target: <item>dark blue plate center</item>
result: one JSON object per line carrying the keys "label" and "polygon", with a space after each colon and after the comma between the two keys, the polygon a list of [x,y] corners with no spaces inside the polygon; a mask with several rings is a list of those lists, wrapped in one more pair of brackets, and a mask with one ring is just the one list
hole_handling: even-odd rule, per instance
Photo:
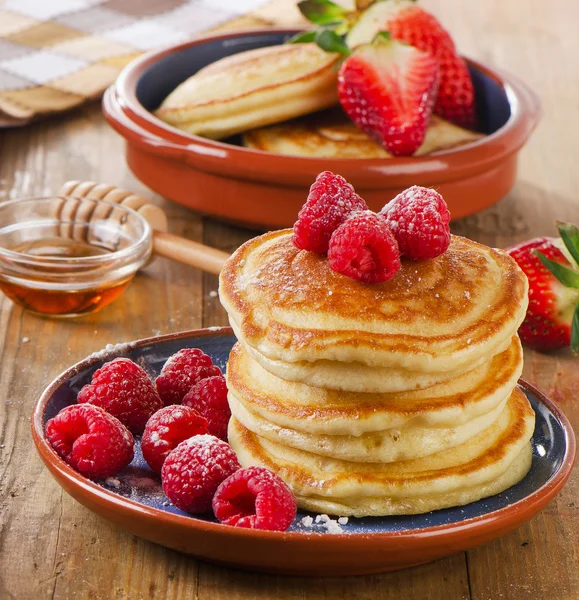
{"label": "dark blue plate center", "polygon": [[[503,493],[464,506],[440,510],[420,515],[373,518],[351,519],[343,527],[344,533],[382,533],[403,531],[456,523],[475,517],[481,516],[505,507],[526,497],[548,482],[559,469],[564,458],[567,442],[564,428],[557,418],[532,393],[526,392],[536,414],[536,425],[532,440],[533,458],[531,470],[523,480]],[[197,347],[211,356],[216,364],[224,370],[229,353],[236,340],[234,336],[217,333],[211,336],[189,336],[176,339],[158,341],[152,344],[135,348],[117,348],[90,367],[77,373],[60,386],[49,401],[45,413],[45,422],[54,416],[64,407],[76,402],[76,395],[83,385],[90,382],[93,373],[105,362],[119,356],[126,356],[137,362],[153,377],[157,376],[168,357],[184,347]],[[162,492],[160,478],[149,469],[142,457],[138,440],[136,455],[130,466],[116,476],[100,483],[104,488],[129,499],[160,510],[193,518],[170,504]],[[326,531],[320,526],[305,527],[298,522],[309,513],[301,512],[290,530],[297,531]],[[215,521],[208,517],[203,520]]]}

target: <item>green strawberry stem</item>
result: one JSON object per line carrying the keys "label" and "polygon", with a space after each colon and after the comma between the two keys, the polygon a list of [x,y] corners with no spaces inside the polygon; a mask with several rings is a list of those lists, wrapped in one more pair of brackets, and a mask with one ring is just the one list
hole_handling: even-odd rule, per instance
{"label": "green strawberry stem", "polygon": [[343,7],[328,0],[303,0],[296,5],[303,16],[311,22],[320,25],[336,25],[341,24],[348,20],[349,11]]}
{"label": "green strawberry stem", "polygon": [[299,33],[293,36],[287,40],[287,43],[309,43],[314,42],[317,33],[316,29],[311,31],[307,31]]}
{"label": "green strawberry stem", "polygon": [[579,229],[575,226],[568,223],[558,222],[557,224],[559,233],[568,251],[577,265],[579,266]]}
{"label": "green strawberry stem", "polygon": [[551,260],[546,257],[539,251],[533,251],[543,264],[551,273],[556,279],[566,287],[570,287],[575,289],[579,289],[579,273],[578,273],[567,267]]}
{"label": "green strawberry stem", "polygon": [[572,320],[571,333],[571,349],[574,354],[579,354],[579,301],[575,308]]}
{"label": "green strawberry stem", "polygon": [[321,29],[316,32],[315,41],[318,46],[327,52],[336,52],[347,56],[351,54],[351,51],[342,38],[334,31],[330,29]]}

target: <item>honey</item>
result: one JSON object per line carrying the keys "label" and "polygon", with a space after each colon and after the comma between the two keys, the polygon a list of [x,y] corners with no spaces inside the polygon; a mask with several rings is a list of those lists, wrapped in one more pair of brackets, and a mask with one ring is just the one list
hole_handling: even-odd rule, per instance
{"label": "honey", "polygon": [[[113,282],[103,282],[101,278],[94,278],[100,282],[93,287],[82,286],[82,289],[72,289],[73,285],[66,282],[67,261],[65,260],[57,266],[51,267],[43,266],[37,270],[31,265],[31,271],[37,271],[37,277],[31,277],[30,270],[26,278],[7,277],[0,272],[0,288],[12,301],[37,314],[55,316],[77,316],[98,311],[115,300],[124,290],[132,278],[132,275]],[[48,238],[20,244],[9,249],[32,257],[47,258],[70,259],[71,280],[74,272],[78,272],[78,263],[74,263],[76,259],[113,254],[109,249],[68,238]],[[53,276],[56,272],[65,275],[61,289],[54,289],[49,283],[54,281]]]}

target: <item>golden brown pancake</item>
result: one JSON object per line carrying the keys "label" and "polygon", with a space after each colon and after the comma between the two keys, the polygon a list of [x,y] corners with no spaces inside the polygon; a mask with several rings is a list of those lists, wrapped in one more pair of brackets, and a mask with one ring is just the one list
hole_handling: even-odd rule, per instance
{"label": "golden brown pancake", "polygon": [[279,427],[323,435],[344,435],[359,436],[366,433],[411,426],[416,427],[447,428],[464,424],[492,410],[510,395],[522,371],[523,355],[519,338],[514,336],[508,349],[473,370],[426,389],[384,394],[348,392],[310,386],[280,379],[266,370],[248,355],[241,344],[237,343],[230,353],[226,374],[229,392],[251,412]]}
{"label": "golden brown pancake", "polygon": [[176,88],[163,102],[155,114],[164,121],[188,133],[219,139],[254,128],[282,121],[323,109],[337,103],[337,71],[335,67],[340,55],[325,52],[313,44],[288,44],[266,47],[239,53],[215,62],[202,69]]}
{"label": "golden brown pancake", "polygon": [[[346,159],[359,158],[393,158],[390,154],[362,131],[340,110],[335,109],[313,114],[290,121],[245,132],[243,136],[244,145],[253,149],[285,155],[320,158],[342,158]],[[463,129],[433,114],[423,143],[413,156],[421,156],[462,146],[482,138],[482,134]]]}
{"label": "golden brown pancake", "polygon": [[363,463],[330,458],[296,449],[255,435],[232,417],[229,427],[229,442],[236,453],[242,466],[261,465],[276,472],[293,490],[301,507],[331,514],[361,516],[413,514],[470,503],[486,496],[498,493],[518,482],[528,472],[531,462],[531,450],[529,442],[534,428],[534,413],[524,394],[516,387],[499,417],[493,424],[461,445],[424,457],[405,461],[386,463]]}
{"label": "golden brown pancake", "polygon": [[527,304],[527,280],[515,262],[505,253],[453,235],[448,251],[437,258],[421,262],[403,260],[400,271],[389,281],[376,285],[366,285],[333,272],[328,266],[326,257],[298,249],[291,242],[291,229],[269,233],[249,241],[238,249],[227,262],[220,275],[220,297],[237,337],[254,359],[266,369],[281,378],[318,387],[368,392],[393,392],[428,387],[470,370],[506,350],[524,317]]}
{"label": "golden brown pancake", "polygon": [[229,402],[233,416],[249,430],[269,440],[321,455],[361,462],[389,462],[429,455],[463,443],[490,425],[500,414],[522,371],[522,352],[519,340],[515,336],[508,350],[472,371],[441,384],[424,390],[391,394],[367,394],[335,391],[284,381],[266,371],[237,344],[231,352],[227,370]]}

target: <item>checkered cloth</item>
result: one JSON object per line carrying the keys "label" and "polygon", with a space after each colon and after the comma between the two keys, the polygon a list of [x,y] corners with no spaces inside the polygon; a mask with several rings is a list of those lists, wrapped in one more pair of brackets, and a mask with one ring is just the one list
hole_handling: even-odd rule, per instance
{"label": "checkered cloth", "polygon": [[115,79],[122,68],[143,51],[183,41],[210,30],[226,28],[241,29],[295,23],[297,18],[294,0],[277,0],[267,6],[268,0],[0,0],[0,127],[22,125],[41,115],[70,109],[90,99],[98,98]]}

